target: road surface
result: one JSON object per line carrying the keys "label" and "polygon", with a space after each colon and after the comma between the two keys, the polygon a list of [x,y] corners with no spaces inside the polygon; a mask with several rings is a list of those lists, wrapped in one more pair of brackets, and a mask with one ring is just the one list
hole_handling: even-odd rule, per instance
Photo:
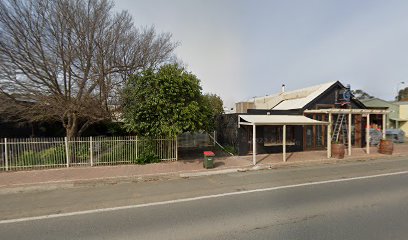
{"label": "road surface", "polygon": [[124,183],[111,185],[81,186],[76,188],[0,195],[0,239],[314,239],[408,239],[408,159],[399,158],[392,160],[380,160],[340,164],[334,164],[229,174],[215,176],[140,183]]}

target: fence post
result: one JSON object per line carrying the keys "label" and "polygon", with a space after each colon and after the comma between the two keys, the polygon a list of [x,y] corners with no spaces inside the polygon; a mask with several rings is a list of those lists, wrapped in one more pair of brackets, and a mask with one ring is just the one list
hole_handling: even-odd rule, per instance
{"label": "fence post", "polygon": [[175,144],[176,158],[176,162],[178,159],[178,140],[176,135],[175,140]]}
{"label": "fence post", "polygon": [[7,171],[9,170],[8,161],[8,153],[7,142],[7,138],[4,138],[5,150],[5,170]]}
{"label": "fence post", "polygon": [[68,139],[69,138],[65,137],[65,143],[66,157],[66,166],[68,169],[69,165],[69,152]]}
{"label": "fence post", "polygon": [[136,154],[136,159],[138,159],[138,138],[136,135],[136,137],[135,143],[136,141],[135,149],[136,153],[135,156]]}
{"label": "fence post", "polygon": [[93,164],[93,139],[91,135],[90,137],[90,165],[92,168]]}
{"label": "fence post", "polygon": [[216,132],[214,129],[213,136],[213,140],[214,140],[213,145],[215,148],[216,144],[215,141],[216,143]]}

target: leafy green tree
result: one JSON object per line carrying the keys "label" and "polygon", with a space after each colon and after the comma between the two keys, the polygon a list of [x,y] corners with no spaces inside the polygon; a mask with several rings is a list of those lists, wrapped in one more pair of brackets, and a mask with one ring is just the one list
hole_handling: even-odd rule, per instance
{"label": "leafy green tree", "polygon": [[408,87],[400,90],[399,89],[398,96],[396,98],[397,101],[408,101]]}
{"label": "leafy green tree", "polygon": [[163,66],[157,70],[150,69],[142,71],[130,77],[124,92],[123,115],[127,129],[143,136],[153,137],[158,136],[167,136],[172,137],[187,131],[195,131],[204,129],[209,125],[206,120],[210,111],[209,104],[205,105],[204,103],[210,100],[203,97],[201,91],[200,80],[193,74],[176,64],[169,64]]}
{"label": "leafy green tree", "polygon": [[221,98],[218,95],[214,94],[207,93],[202,96],[201,106],[202,106],[205,119],[203,122],[205,123],[204,130],[210,131],[214,131],[217,127],[216,126],[218,121],[216,120],[224,113],[223,106],[223,102]]}
{"label": "leafy green tree", "polygon": [[360,99],[358,100],[371,99],[375,97],[371,95],[364,91],[360,89],[356,89],[358,90],[352,90],[352,94],[353,94],[355,98]]}

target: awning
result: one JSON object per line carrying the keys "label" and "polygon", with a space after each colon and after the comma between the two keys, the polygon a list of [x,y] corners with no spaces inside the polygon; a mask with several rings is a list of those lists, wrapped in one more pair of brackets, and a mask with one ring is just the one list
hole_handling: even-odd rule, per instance
{"label": "awning", "polygon": [[283,126],[282,152],[283,156],[282,156],[284,163],[286,160],[286,125],[328,125],[328,122],[320,121],[309,118],[302,115],[239,115],[238,117],[239,125],[252,125],[252,145],[253,165],[256,165],[256,126],[274,125]]}
{"label": "awning", "polygon": [[330,124],[328,122],[315,120],[301,115],[239,115],[239,124],[242,125],[326,125]]}
{"label": "awning", "polygon": [[403,121],[408,121],[408,119],[400,118],[396,118],[390,117],[391,120],[396,121],[402,122]]}

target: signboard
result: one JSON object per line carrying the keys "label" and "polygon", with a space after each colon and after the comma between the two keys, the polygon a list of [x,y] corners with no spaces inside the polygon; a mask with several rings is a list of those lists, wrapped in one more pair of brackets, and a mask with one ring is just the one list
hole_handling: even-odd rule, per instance
{"label": "signboard", "polygon": [[336,92],[336,96],[335,103],[336,104],[343,106],[348,105],[350,104],[352,95],[350,87],[350,85],[347,85],[346,88],[340,90]]}

